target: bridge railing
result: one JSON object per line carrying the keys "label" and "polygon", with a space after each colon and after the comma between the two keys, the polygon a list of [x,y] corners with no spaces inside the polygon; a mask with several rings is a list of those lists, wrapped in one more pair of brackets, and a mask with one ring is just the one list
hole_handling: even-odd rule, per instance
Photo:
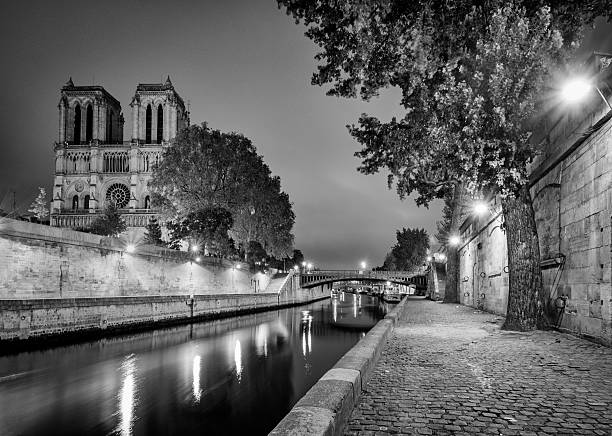
{"label": "bridge railing", "polygon": [[410,278],[426,274],[426,267],[421,267],[416,270],[410,271],[383,271],[361,270],[318,270],[305,273],[304,276],[330,277],[347,278],[351,277],[360,278],[374,278],[378,279],[393,278]]}

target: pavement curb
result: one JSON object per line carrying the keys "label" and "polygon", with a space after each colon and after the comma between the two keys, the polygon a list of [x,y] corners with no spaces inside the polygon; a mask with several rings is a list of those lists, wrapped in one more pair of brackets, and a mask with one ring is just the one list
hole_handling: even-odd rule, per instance
{"label": "pavement curb", "polygon": [[311,435],[322,436],[341,435],[350,416],[359,399],[362,389],[370,379],[387,339],[390,335],[407,301],[405,296],[400,303],[371,329],[364,338],[352,348],[303,396],[283,419],[268,435],[283,436]]}

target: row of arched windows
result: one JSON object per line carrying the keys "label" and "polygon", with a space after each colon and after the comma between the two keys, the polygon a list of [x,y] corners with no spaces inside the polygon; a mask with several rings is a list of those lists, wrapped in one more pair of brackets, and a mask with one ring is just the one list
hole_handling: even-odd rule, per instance
{"label": "row of arched windows", "polygon": [[85,173],[90,171],[90,154],[87,152],[73,152],[71,153],[67,153],[65,161],[66,163],[66,172],[70,174],[71,173]]}
{"label": "row of arched windows", "polygon": [[[78,195],[74,195],[72,199],[72,210],[76,210],[80,209],[80,204],[79,197]],[[83,199],[82,209],[89,209],[90,207],[90,195],[85,195]],[[144,199],[144,209],[149,209],[151,208],[151,204],[150,197],[148,194]]]}
{"label": "row of arched windows", "polygon": [[105,152],[103,156],[103,172],[115,173],[120,172],[120,173],[129,172],[129,157],[128,152],[116,152]]}
{"label": "row of arched windows", "polygon": [[[145,142],[148,144],[152,143],[152,123],[153,111],[151,105],[149,104],[146,109],[145,124]],[[157,120],[156,139],[156,143],[160,144],[163,140],[163,108],[161,104],[157,108]]]}
{"label": "row of arched windows", "polygon": [[[79,144],[83,141],[81,127],[82,121],[81,116],[81,108],[80,104],[76,104],[74,111],[75,111],[74,119],[73,134],[74,132],[73,139],[74,143]],[[85,137],[84,139],[86,143],[91,141],[93,138],[93,109],[90,103],[86,110]]]}
{"label": "row of arched windows", "polygon": [[[88,104],[86,109],[85,132],[84,139],[82,133],[82,110],[81,105],[77,103],[74,109],[73,140],[74,144],[88,143],[93,140],[93,108],[91,104]],[[114,112],[110,109],[107,114],[107,123],[106,130],[107,142],[113,142],[113,132]]]}

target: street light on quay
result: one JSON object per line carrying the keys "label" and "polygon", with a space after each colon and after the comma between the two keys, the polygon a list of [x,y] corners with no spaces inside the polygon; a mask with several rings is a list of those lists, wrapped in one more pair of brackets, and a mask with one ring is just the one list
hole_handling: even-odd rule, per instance
{"label": "street light on quay", "polygon": [[581,77],[577,77],[567,81],[561,89],[561,95],[563,99],[569,103],[576,103],[585,99],[590,91],[596,90],[599,95],[605,103],[609,110],[612,110],[612,107],[599,88],[591,81]]}
{"label": "street light on quay", "polygon": [[449,243],[451,246],[455,246],[459,245],[460,241],[460,240],[459,236],[455,235],[452,235],[449,239]]}
{"label": "street light on quay", "polygon": [[362,261],[360,265],[362,270],[365,270],[367,265],[365,261]]}
{"label": "street light on quay", "polygon": [[193,245],[191,249],[193,252],[197,252],[199,250],[199,246],[197,245]]}
{"label": "street light on quay", "polygon": [[488,206],[485,202],[481,201],[479,201],[474,204],[473,209],[474,213],[477,215],[481,216],[485,215],[488,211],[489,210]]}
{"label": "street light on quay", "polygon": [[133,244],[127,244],[125,251],[128,253],[134,253],[136,249],[135,245]]}
{"label": "street light on quay", "polygon": [[307,269],[310,271],[313,267],[313,264],[312,263],[308,263],[307,265]]}

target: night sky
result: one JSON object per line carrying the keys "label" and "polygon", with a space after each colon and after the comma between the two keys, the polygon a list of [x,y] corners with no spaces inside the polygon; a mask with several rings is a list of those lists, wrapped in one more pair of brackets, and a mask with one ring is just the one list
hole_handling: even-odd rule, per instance
{"label": "night sky", "polygon": [[[355,171],[360,161],[352,156],[359,148],[344,128],[365,112],[385,118],[402,114],[397,91],[389,91],[370,103],[325,96],[325,89],[310,85],[316,47],[303,35],[304,29],[278,9],[275,0],[178,1],[95,1],[7,1],[0,16],[0,44],[3,60],[0,75],[2,85],[0,129],[3,135],[0,156],[0,209],[12,209],[12,191],[16,191],[16,204],[24,213],[37,193],[37,186],[46,186],[50,198],[54,163],[52,145],[57,138],[59,90],[71,75],[76,85],[100,84],[121,102],[125,119],[124,140],[130,140],[131,120],[129,104],[138,83],[160,82],[169,74],[179,94],[191,104],[191,123],[207,121],[212,128],[243,133],[253,141],[294,203],[296,244],[316,266],[327,268],[354,268],[364,259],[370,266],[379,265],[395,239],[395,229],[403,227],[423,227],[432,234],[441,215],[439,202],[428,209],[416,207],[412,199],[401,202],[393,190],[386,190],[386,175],[364,176]],[[612,51],[612,25],[601,22],[586,38],[584,50]]]}

